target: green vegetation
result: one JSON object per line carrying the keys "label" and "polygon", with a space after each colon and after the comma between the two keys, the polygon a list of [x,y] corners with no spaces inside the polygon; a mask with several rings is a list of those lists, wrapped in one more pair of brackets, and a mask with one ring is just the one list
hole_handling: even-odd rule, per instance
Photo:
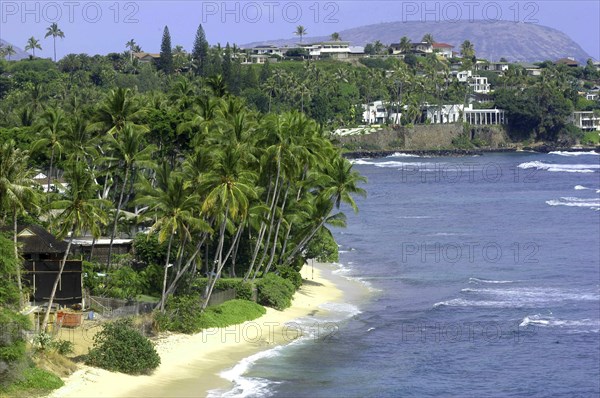
{"label": "green vegetation", "polygon": [[132,326],[131,320],[120,320],[111,323],[107,323],[103,326],[103,330],[94,336],[94,344],[87,357],[86,363],[92,366],[96,366],[105,369],[130,374],[147,374],[160,365],[160,358],[151,342]]}
{"label": "green vegetation", "polygon": [[253,302],[239,299],[227,301],[219,306],[208,308],[202,313],[200,302],[196,296],[179,296],[170,298],[166,306],[166,314],[158,313],[155,317],[155,321],[159,330],[166,330],[190,334],[198,332],[204,329],[216,327],[224,327],[241,323],[258,318],[266,312],[265,308]]}
{"label": "green vegetation", "polygon": [[280,310],[287,308],[291,305],[292,297],[295,291],[294,284],[289,280],[275,274],[268,274],[257,282],[258,294],[258,303]]}
{"label": "green vegetation", "polygon": [[28,367],[23,369],[19,380],[6,387],[0,382],[0,394],[5,394],[8,396],[24,396],[22,397],[29,396],[29,397],[47,394],[52,391],[63,386],[64,382],[57,376],[43,369],[32,367]]}

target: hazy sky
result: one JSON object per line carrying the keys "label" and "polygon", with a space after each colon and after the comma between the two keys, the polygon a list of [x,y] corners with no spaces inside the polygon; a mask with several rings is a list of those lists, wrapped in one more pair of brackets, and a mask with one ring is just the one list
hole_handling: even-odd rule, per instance
{"label": "hazy sky", "polygon": [[293,37],[296,25],[304,25],[311,36],[328,35],[336,31],[373,23],[409,20],[434,21],[446,20],[497,19],[545,25],[565,32],[595,59],[600,59],[600,0],[552,1],[358,1],[195,1],[115,1],[84,1],[70,0],[42,1],[0,0],[0,37],[23,49],[28,38],[32,36],[40,39],[44,51],[36,51],[37,56],[52,57],[52,38],[44,39],[46,28],[55,21],[65,34],[64,40],[57,39],[57,51],[59,58],[69,53],[103,54],[124,51],[126,42],[133,38],[147,52],[158,52],[164,26],[168,24],[174,46],[179,44],[190,50],[198,24],[202,23],[211,44],[227,42],[241,44],[253,41]]}

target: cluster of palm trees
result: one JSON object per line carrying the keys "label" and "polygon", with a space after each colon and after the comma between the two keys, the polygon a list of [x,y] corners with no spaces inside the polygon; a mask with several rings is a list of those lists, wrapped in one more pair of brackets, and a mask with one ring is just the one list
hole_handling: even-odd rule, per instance
{"label": "cluster of palm trees", "polygon": [[[56,37],[65,38],[64,32],[58,27],[57,23],[52,23],[47,29],[46,35],[44,37],[46,38],[51,36],[53,38],[54,58],[55,63],[56,61]],[[4,46],[0,42],[0,58],[7,57],[10,62],[12,56],[16,54],[16,51],[13,45],[11,44]],[[28,40],[25,47],[25,51],[32,50],[32,57],[35,58],[35,50],[42,50],[39,40],[32,36]]]}
{"label": "cluster of palm trees", "polygon": [[[96,238],[103,234],[115,238],[127,220],[135,232],[146,229],[168,245],[160,306],[163,310],[166,298],[176,292],[181,281],[199,273],[209,275],[206,302],[222,273],[251,280],[284,265],[299,266],[311,239],[329,225],[344,226],[344,214],[338,211],[343,202],[356,209],[352,194],[365,195],[360,185],[364,180],[340,154],[317,123],[298,112],[262,115],[246,106],[241,99],[231,96],[217,77],[204,82],[202,87],[183,78],[167,93],[154,92],[142,96],[127,89],[113,90],[86,112],[88,118],[59,102],[43,111],[31,128],[37,133],[29,150],[19,152],[14,142],[3,144],[0,159],[0,214],[14,224],[21,213],[28,212],[33,218],[45,213],[59,238],[70,238],[50,300],[52,304],[61,272],[70,253],[71,239],[86,234]],[[31,180],[36,171],[28,158],[30,153],[45,154],[49,166],[47,192],[54,181],[59,192],[40,193]],[[179,115],[169,134],[183,138],[175,146],[169,137],[162,137],[148,122],[149,115],[166,115],[174,112]],[[56,177],[58,169],[64,170],[62,188]],[[124,210],[135,217],[125,220]],[[107,267],[114,267],[109,256]]]}

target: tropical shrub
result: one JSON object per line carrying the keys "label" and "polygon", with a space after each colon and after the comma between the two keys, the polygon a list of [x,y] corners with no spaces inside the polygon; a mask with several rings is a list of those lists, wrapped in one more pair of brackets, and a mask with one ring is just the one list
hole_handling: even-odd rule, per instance
{"label": "tropical shrub", "polygon": [[150,341],[137,330],[133,326],[130,320],[125,319],[105,324],[102,331],[94,336],[94,344],[88,355],[86,363],[89,365],[99,367],[111,371],[116,371],[129,374],[147,374],[160,365],[160,358],[153,345]]}
{"label": "tropical shrub", "polygon": [[258,302],[263,305],[275,308],[275,309],[282,310],[289,307],[291,304],[292,297],[295,291],[294,286],[290,281],[272,273],[269,273],[257,282],[258,294]]}
{"label": "tropical shrub", "polygon": [[155,322],[159,331],[167,330],[170,331],[190,334],[201,330],[200,321],[201,307],[199,298],[196,296],[172,296],[167,300],[164,313],[157,312],[155,315]]}
{"label": "tropical shrub", "polygon": [[278,274],[283,278],[291,282],[294,286],[296,290],[299,289],[303,282],[301,274],[297,270],[290,266],[281,266],[277,268]]}

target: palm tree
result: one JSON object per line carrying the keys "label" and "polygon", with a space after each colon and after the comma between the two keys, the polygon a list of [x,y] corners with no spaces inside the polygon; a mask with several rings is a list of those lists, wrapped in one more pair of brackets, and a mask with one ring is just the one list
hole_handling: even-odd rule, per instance
{"label": "palm tree", "polygon": [[383,43],[379,40],[376,40],[373,45],[374,49],[376,54],[381,54],[384,48],[384,47]]}
{"label": "palm tree", "polygon": [[97,112],[97,122],[94,126],[102,129],[108,133],[114,135],[121,131],[128,122],[134,122],[143,112],[139,104],[130,89],[124,89],[119,87],[118,89],[110,91],[101,104]]}
{"label": "palm tree", "polygon": [[[38,197],[35,187],[35,183],[32,178],[33,170],[28,167],[29,153],[16,148],[16,144],[13,140],[9,140],[0,145],[0,214],[4,214],[4,211],[8,211],[12,216],[14,255],[19,260],[17,240],[17,216],[22,212],[35,207]],[[19,304],[22,309],[24,302],[20,268],[19,264],[16,269],[17,283],[20,296]],[[0,218],[0,222],[3,224],[4,220]]]}
{"label": "palm tree", "polygon": [[133,54],[134,50],[138,47],[134,39],[132,39],[126,43],[126,48],[129,48],[130,58],[130,62],[133,62]]}
{"label": "palm tree", "polygon": [[423,37],[421,41],[428,44],[429,45],[431,45],[435,43],[433,36],[431,33],[426,33]]}
{"label": "palm tree", "polygon": [[100,206],[108,204],[104,199],[94,199],[98,187],[94,180],[94,175],[82,162],[73,162],[66,174],[66,178],[69,184],[63,199],[52,202],[52,208],[63,210],[54,221],[58,229],[57,238],[62,239],[69,237],[67,248],[60,264],[58,273],[53,285],[41,330],[45,331],[56,292],[59,283],[71,248],[73,239],[85,231],[90,231],[94,237],[100,236],[100,225],[104,224],[105,218]]}
{"label": "palm tree", "polygon": [[10,45],[7,45],[4,51],[4,54],[8,56],[8,60],[10,61],[11,60],[11,56],[16,54],[16,50],[15,50],[13,45],[9,44]]}
{"label": "palm tree", "polygon": [[358,183],[366,183],[366,178],[362,176],[357,172],[352,170],[353,165],[347,160],[341,157],[336,157],[326,170],[326,179],[323,183],[326,187],[322,193],[325,197],[329,197],[335,205],[338,210],[342,202],[349,204],[356,213],[358,209],[351,194],[355,194],[366,198],[366,191],[362,188],[358,187]]}
{"label": "palm tree", "polygon": [[304,36],[308,33],[306,28],[304,26],[300,25],[298,25],[294,33],[295,35],[300,37],[300,42],[302,42]]}
{"label": "palm tree", "polygon": [[146,132],[136,128],[130,123],[126,123],[124,127],[117,138],[110,135],[106,136],[110,144],[115,153],[115,157],[111,161],[121,162],[125,172],[114,218],[108,253],[107,268],[110,268],[112,257],[112,250],[114,238],[116,234],[118,220],[123,202],[124,194],[128,186],[130,176],[133,170],[136,165],[147,166],[152,166],[151,157],[156,149],[153,145],[146,145],[143,134]]}
{"label": "palm tree", "polygon": [[473,45],[469,40],[465,40],[461,45],[461,54],[465,59],[469,59],[473,58],[475,54],[475,50]]}
{"label": "palm tree", "polygon": [[32,37],[29,38],[26,47],[25,45],[25,50],[32,50],[32,53],[34,59],[35,57],[35,50],[37,49],[42,50],[42,48],[40,44],[39,45],[39,41],[32,36]]}
{"label": "palm tree", "polygon": [[50,192],[50,188],[53,171],[54,161],[56,156],[60,157],[63,150],[63,136],[65,135],[67,128],[67,121],[65,113],[59,108],[48,108],[42,115],[39,121],[38,128],[38,134],[39,138],[32,144],[32,148],[34,151],[43,147],[47,148],[49,147],[51,151],[50,158],[50,162],[47,183],[47,191]]}
{"label": "palm tree", "polygon": [[65,36],[63,31],[58,27],[57,23],[52,23],[47,29],[47,34],[46,32],[45,38],[51,36],[53,37],[54,55],[54,60],[56,63],[56,37],[64,38]]}
{"label": "palm tree", "polygon": [[410,52],[412,49],[412,45],[410,39],[406,36],[402,36],[404,37],[401,37],[399,45],[401,52],[405,54],[410,53]]}
{"label": "palm tree", "polygon": [[140,185],[142,193],[137,202],[149,204],[148,212],[156,219],[151,228],[150,233],[158,232],[158,239],[161,244],[168,240],[167,253],[164,268],[162,294],[159,308],[163,312],[169,289],[167,289],[168,269],[170,268],[171,250],[175,236],[178,235],[180,240],[180,253],[178,257],[183,256],[183,247],[186,241],[191,240],[194,230],[210,231],[208,225],[194,215],[199,199],[197,195],[192,192],[182,175],[173,172],[168,164],[164,163],[156,172],[156,187],[152,187],[149,182],[143,180]]}
{"label": "palm tree", "polygon": [[214,260],[214,272],[209,273],[209,279],[202,309],[206,308],[216,282],[220,276],[226,261],[231,252],[231,250],[223,257],[226,227],[229,222],[238,223],[237,232],[231,247],[233,248],[239,238],[241,230],[249,208],[249,200],[257,196],[255,187],[256,173],[244,167],[244,158],[238,149],[229,145],[222,150],[214,152],[213,167],[202,179],[199,189],[207,194],[202,206],[202,211],[206,214],[210,214],[217,222],[219,234]]}
{"label": "palm tree", "polygon": [[330,39],[333,41],[341,41],[341,37],[339,33],[337,32],[335,32],[331,34]]}

